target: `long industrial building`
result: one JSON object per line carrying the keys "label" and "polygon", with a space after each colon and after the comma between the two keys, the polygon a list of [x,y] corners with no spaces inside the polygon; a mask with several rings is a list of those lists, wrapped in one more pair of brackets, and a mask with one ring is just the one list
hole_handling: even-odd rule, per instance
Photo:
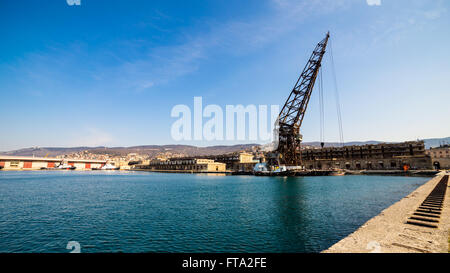
{"label": "long industrial building", "polygon": [[215,161],[211,159],[195,158],[174,158],[166,160],[161,160],[157,159],[153,160],[147,165],[141,165],[135,166],[139,169],[145,169],[153,171],[183,172],[210,173],[219,172],[226,172],[226,164]]}
{"label": "long industrial building", "polygon": [[238,153],[234,153],[219,155],[214,155],[202,157],[204,158],[211,159],[217,162],[226,163],[226,170],[231,170],[235,172],[252,172],[256,164],[261,161],[255,159],[255,157],[252,153],[244,152],[240,152]]}
{"label": "long industrial building", "polygon": [[332,147],[302,150],[302,158],[305,168],[310,169],[320,169],[324,170],[329,169],[370,170],[387,170],[416,169],[432,169],[432,164],[431,157],[425,153],[424,141],[410,141],[401,143],[387,143],[368,145],[336,147]]}
{"label": "long industrial building", "polygon": [[38,170],[46,168],[53,168],[57,166],[64,160],[68,165],[76,167],[76,170],[90,170],[93,168],[100,168],[107,163],[105,160],[74,159],[49,158],[45,157],[37,157],[15,156],[4,156],[0,155],[0,169],[5,170]]}
{"label": "long industrial building", "polygon": [[154,171],[185,172],[207,172],[211,173],[218,172],[252,172],[254,167],[259,161],[254,159],[253,153],[241,152],[239,153],[235,153],[219,155],[192,157],[186,157],[165,159],[155,159],[146,165],[137,165],[135,169],[144,169]]}

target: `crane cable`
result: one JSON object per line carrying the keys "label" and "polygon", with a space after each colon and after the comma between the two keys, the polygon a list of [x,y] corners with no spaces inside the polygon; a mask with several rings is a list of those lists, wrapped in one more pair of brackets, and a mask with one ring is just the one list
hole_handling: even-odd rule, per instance
{"label": "crane cable", "polygon": [[341,111],[338,88],[337,83],[335,67],[331,39],[330,42],[330,55],[332,70],[333,79],[334,83],[334,87],[336,102],[337,115],[339,128],[339,133],[340,143],[343,147],[344,145],[344,141],[343,130],[341,112]]}
{"label": "crane cable", "polygon": [[324,106],[323,87],[323,81],[322,68],[320,68],[319,73],[319,101],[320,121],[320,140],[322,148],[323,148],[324,144]]}

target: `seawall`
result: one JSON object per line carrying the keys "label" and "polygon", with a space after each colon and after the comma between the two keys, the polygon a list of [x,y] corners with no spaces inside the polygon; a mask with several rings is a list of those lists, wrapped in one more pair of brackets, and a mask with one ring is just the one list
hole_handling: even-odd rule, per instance
{"label": "seawall", "polygon": [[450,174],[441,172],[401,200],[384,210],[378,215],[368,221],[354,232],[329,248],[323,253],[367,253],[371,252],[392,253],[449,253],[450,217],[450,189],[447,184],[445,196],[439,216],[431,219],[437,219],[436,228],[413,225],[407,223],[419,207],[429,195],[433,191],[444,176]]}

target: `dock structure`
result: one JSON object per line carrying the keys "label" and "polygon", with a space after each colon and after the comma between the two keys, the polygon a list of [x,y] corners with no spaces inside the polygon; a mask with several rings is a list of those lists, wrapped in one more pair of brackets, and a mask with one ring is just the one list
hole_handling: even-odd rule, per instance
{"label": "dock structure", "polygon": [[404,198],[383,211],[377,216],[367,222],[354,232],[329,248],[323,253],[367,253],[371,252],[388,253],[447,253],[450,251],[449,247],[450,231],[450,204],[449,173],[441,172],[426,183]]}

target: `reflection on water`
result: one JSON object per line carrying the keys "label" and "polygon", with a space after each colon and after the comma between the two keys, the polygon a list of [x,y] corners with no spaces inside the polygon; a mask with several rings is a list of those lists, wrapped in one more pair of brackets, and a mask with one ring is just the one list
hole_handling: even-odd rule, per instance
{"label": "reflection on water", "polygon": [[214,176],[226,176],[226,174],[224,173],[204,173],[206,174],[201,174],[199,175]]}
{"label": "reflection on water", "polygon": [[82,252],[252,252],[317,252],[327,248],[356,229],[365,222],[428,180],[424,178],[375,176],[293,177],[270,177],[176,174],[137,172],[0,172],[0,252],[70,252],[66,248],[69,241],[80,242]]}

